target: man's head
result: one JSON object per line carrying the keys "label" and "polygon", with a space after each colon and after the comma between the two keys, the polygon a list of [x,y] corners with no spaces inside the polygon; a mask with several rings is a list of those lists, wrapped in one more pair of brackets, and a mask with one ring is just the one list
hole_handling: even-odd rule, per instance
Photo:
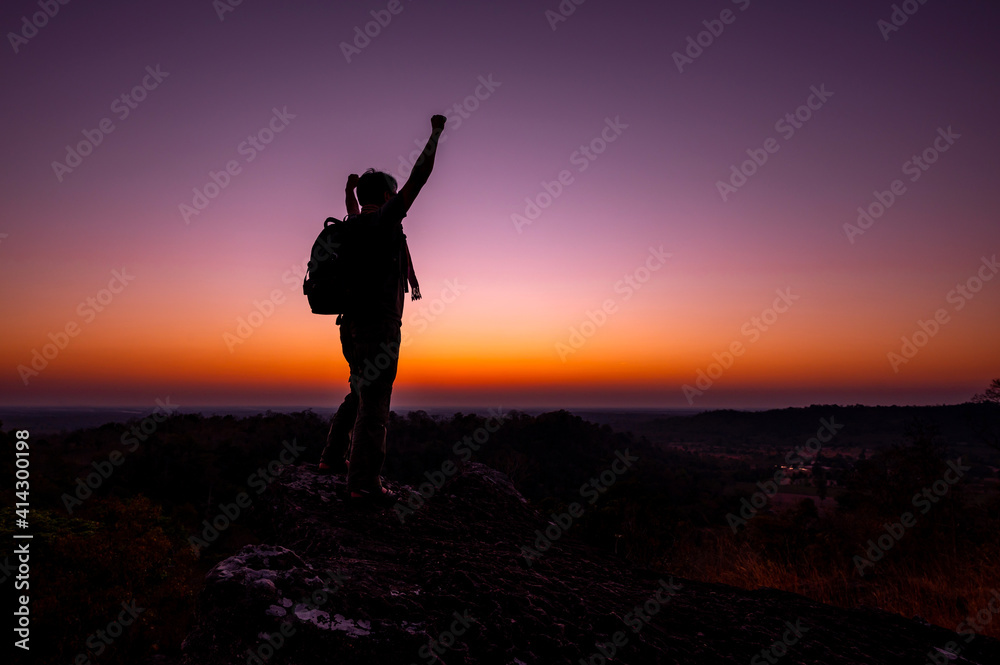
{"label": "man's head", "polygon": [[360,176],[357,187],[357,198],[361,206],[374,204],[380,206],[397,193],[397,181],[390,174],[370,169]]}

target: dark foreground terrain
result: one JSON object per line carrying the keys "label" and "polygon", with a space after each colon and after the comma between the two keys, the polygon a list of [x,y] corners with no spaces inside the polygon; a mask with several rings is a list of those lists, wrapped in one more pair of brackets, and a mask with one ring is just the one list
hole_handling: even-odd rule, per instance
{"label": "dark foreground terrain", "polygon": [[[843,407],[827,405],[762,412],[719,411],[683,417],[601,413],[599,425],[567,412],[391,416],[385,479],[397,489],[421,492],[404,512],[348,513],[333,490],[339,479],[313,474],[329,425],[327,417],[310,411],[246,416],[160,413],[75,430],[39,429],[30,435],[31,653],[18,662],[88,665],[207,663],[594,663],[717,662],[772,663],[998,663],[1000,576],[1000,405],[971,404],[942,407]],[[20,498],[12,483],[0,483],[0,540],[12,544]],[[0,478],[14,478],[16,417],[0,426]],[[0,584],[13,596],[16,554],[0,552]],[[135,620],[119,625],[124,607],[138,608]]]}
{"label": "dark foreground terrain", "polygon": [[502,473],[471,462],[425,507],[401,518],[391,510],[378,513],[348,510],[333,490],[340,478],[318,475],[313,465],[290,466],[255,505],[254,518],[270,536],[217,564],[200,596],[194,628],[183,644],[185,665],[256,662],[255,657],[276,663],[435,663],[432,648],[444,664],[557,663],[739,663],[836,664],[926,663],[930,654],[941,658],[948,642],[963,645],[958,659],[946,662],[984,665],[1000,662],[1000,642],[980,636],[969,643],[953,632],[876,610],[842,610],[772,589],[750,591],[671,577],[632,567],[619,558],[584,545],[569,531],[560,534],[543,554],[523,556],[549,521],[530,507]]}

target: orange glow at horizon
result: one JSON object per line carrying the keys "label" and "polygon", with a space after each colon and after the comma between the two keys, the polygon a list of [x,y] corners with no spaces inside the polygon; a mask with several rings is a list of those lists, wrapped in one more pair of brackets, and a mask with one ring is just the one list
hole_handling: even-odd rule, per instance
{"label": "orange glow at horizon", "polygon": [[[506,401],[641,404],[689,408],[683,386],[711,384],[694,407],[836,400],[966,400],[1000,374],[999,205],[993,183],[1000,144],[994,110],[1000,61],[981,56],[994,41],[996,4],[938,5],[935,21],[911,22],[888,46],[873,27],[871,3],[814,3],[790,13],[775,3],[756,3],[746,22],[679,74],[668,53],[705,19],[700,3],[649,3],[640,22],[615,3],[597,3],[554,33],[517,3],[425,3],[349,63],[327,47],[365,15],[350,3],[288,3],[244,11],[232,22],[152,5],[123,13],[114,3],[98,3],[45,30],[10,67],[5,150],[0,181],[6,214],[0,232],[0,309],[4,314],[0,393],[6,405],[144,403],[167,393],[192,403],[330,403],[347,389],[348,375],[334,318],[311,315],[301,289],[303,263],[326,217],[344,217],[346,176],[373,167],[402,175],[407,157],[427,139],[432,113],[450,116],[431,177],[402,223],[424,299],[404,305],[401,358],[392,396],[404,404],[463,402],[501,394]],[[135,81],[149,57],[161,58],[171,76],[69,173],[55,175],[52,165],[109,111],[109,102]],[[901,167],[934,141],[944,125],[961,137],[914,181]],[[774,122],[807,101],[813,85],[832,94],[791,137],[778,132]],[[288,125],[251,159],[237,147],[271,121],[275,108],[287,109]],[[780,145],[733,192],[719,194],[770,136]],[[862,233],[846,231],[873,202],[885,209]],[[211,198],[203,192],[231,159],[239,168]],[[877,202],[896,177],[907,190],[887,206]],[[470,98],[477,108],[463,115],[447,109]],[[484,38],[481,25],[519,40]],[[197,198],[207,203],[193,217],[182,210]]]}

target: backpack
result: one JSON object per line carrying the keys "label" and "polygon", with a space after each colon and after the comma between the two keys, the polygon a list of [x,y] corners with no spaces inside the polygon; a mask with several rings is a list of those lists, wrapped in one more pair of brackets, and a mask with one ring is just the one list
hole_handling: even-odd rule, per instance
{"label": "backpack", "polygon": [[359,297],[358,255],[360,248],[357,241],[357,226],[348,222],[349,216],[340,221],[332,217],[326,219],[322,230],[313,245],[303,286],[303,291],[314,314],[326,315],[343,314],[353,310]]}

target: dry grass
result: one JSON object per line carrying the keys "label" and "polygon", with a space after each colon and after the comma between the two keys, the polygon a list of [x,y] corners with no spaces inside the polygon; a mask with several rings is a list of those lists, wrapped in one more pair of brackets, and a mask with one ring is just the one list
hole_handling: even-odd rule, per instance
{"label": "dry grass", "polygon": [[[876,573],[861,577],[848,560],[834,563],[819,556],[815,549],[777,557],[767,556],[744,539],[740,539],[727,532],[713,531],[707,542],[680,544],[663,564],[674,574],[696,580],[720,583],[750,590],[767,587],[793,592],[823,603],[846,608],[871,606],[909,618],[917,616],[933,624],[957,631],[959,624],[983,609],[986,616],[993,590],[1000,590],[1000,554],[993,549],[923,564],[920,570],[904,567],[888,557],[877,564]],[[984,626],[980,621],[980,634],[1000,639],[1000,615],[994,614]]]}

